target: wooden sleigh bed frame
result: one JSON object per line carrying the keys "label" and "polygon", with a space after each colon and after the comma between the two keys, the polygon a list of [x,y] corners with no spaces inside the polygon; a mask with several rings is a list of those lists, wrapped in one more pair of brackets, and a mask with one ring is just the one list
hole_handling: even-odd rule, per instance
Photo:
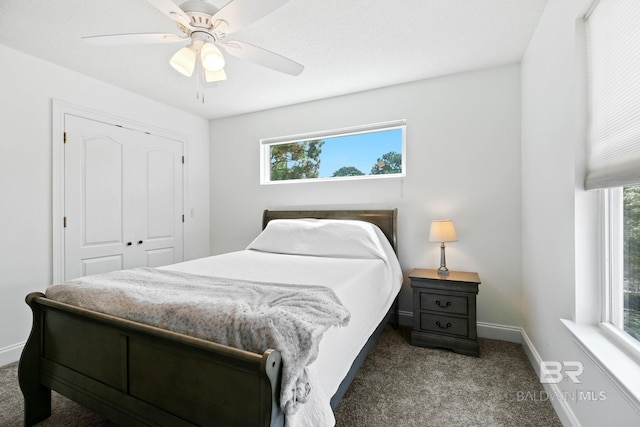
{"label": "wooden sleigh bed frame", "polygon": [[[171,426],[213,425],[226,426],[284,426],[284,413],[279,409],[280,380],[282,365],[280,353],[273,349],[257,354],[50,300],[41,293],[30,293],[25,300],[33,311],[33,326],[19,363],[19,383],[24,397],[25,425],[30,426],[51,416],[51,389],[119,424],[130,426],[162,425]],[[287,218],[354,219],[368,221],[379,226],[396,250],[396,232],[397,210],[322,211],[264,211],[263,228],[272,219]],[[331,401],[331,407],[335,409],[388,320],[397,326],[397,297],[395,303],[362,349]]]}

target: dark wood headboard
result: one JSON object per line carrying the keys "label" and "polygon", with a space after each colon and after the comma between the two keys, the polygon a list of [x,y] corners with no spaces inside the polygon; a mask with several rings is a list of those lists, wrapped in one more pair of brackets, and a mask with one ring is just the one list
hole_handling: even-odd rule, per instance
{"label": "dark wood headboard", "polygon": [[391,209],[389,210],[290,210],[283,211],[267,210],[263,211],[263,219],[262,228],[264,229],[269,221],[273,219],[299,219],[304,218],[327,219],[338,219],[359,220],[369,222],[378,226],[385,235],[391,244],[397,254],[397,209]]}

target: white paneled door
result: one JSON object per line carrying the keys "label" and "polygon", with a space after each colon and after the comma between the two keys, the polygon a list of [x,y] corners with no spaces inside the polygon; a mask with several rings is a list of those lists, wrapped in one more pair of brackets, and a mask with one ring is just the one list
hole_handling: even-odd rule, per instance
{"label": "white paneled door", "polygon": [[65,281],[81,276],[143,266],[154,267],[183,261],[183,151],[182,142],[146,133],[67,114],[65,118],[64,169],[64,235]]}

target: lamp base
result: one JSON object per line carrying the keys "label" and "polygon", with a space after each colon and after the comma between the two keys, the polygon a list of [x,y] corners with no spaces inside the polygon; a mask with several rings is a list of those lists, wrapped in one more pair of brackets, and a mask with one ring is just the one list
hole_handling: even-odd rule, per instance
{"label": "lamp base", "polygon": [[440,266],[437,271],[438,275],[448,275],[449,271],[446,266],[445,249],[445,245],[443,241],[441,244],[441,255]]}
{"label": "lamp base", "polygon": [[449,275],[449,270],[445,267],[440,266],[442,267],[438,268],[437,273],[439,275]]}

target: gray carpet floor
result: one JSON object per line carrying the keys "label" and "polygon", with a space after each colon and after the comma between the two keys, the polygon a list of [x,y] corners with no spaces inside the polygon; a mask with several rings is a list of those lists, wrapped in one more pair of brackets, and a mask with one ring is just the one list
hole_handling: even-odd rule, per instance
{"label": "gray carpet floor", "polygon": [[[409,344],[409,329],[394,330],[388,327],[384,331],[336,411],[337,427],[386,426],[410,427],[475,426],[561,427],[560,422],[549,401],[525,397],[538,396],[543,389],[520,344],[484,339],[480,339],[480,358],[475,358],[441,350],[414,347]],[[17,382],[17,363],[0,368],[0,427],[21,426],[23,406],[21,394]],[[74,427],[89,426],[113,426],[109,421],[53,392],[52,416],[38,425]]]}

